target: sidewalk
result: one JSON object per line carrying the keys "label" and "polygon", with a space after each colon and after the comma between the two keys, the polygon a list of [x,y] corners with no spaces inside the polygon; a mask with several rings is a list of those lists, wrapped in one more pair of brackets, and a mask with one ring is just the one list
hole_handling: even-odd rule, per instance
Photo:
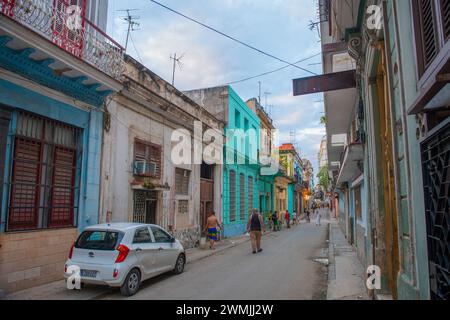
{"label": "sidewalk", "polygon": [[[107,287],[91,285],[82,290],[67,290],[64,280],[58,281],[17,292],[6,296],[6,300],[93,300],[108,293],[110,291],[115,290]],[[226,239],[217,243],[216,250],[213,251],[208,249],[196,248],[186,250],[187,264],[190,264],[207,258],[249,241],[249,237],[245,236],[236,238]]]}
{"label": "sidewalk", "polygon": [[329,260],[329,272],[328,285],[327,300],[370,300],[365,286],[364,269],[357,256],[356,250],[348,242],[340,228],[336,219],[330,218],[330,225]]}

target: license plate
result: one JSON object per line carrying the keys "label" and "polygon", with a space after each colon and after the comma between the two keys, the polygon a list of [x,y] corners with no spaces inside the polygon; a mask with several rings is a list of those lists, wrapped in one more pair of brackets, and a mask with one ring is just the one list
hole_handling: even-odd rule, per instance
{"label": "license plate", "polygon": [[98,273],[98,271],[88,270],[81,270],[80,275],[81,273],[81,277],[94,278],[96,278]]}

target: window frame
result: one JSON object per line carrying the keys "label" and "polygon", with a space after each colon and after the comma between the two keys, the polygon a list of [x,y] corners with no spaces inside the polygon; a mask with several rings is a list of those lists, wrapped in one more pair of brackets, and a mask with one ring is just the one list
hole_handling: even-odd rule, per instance
{"label": "window frame", "polygon": [[436,74],[440,72],[446,62],[450,57],[450,35],[446,40],[444,33],[442,15],[442,5],[441,0],[430,0],[431,2],[433,14],[433,26],[435,34],[436,47],[437,51],[436,55],[427,66],[426,64],[424,54],[423,31],[420,4],[420,0],[413,0],[411,5],[414,39],[414,52],[417,65],[416,75],[419,89],[427,89],[433,86],[434,82],[436,82]]}
{"label": "window frame", "polygon": [[[133,174],[134,176],[152,178],[157,179],[161,179],[162,175],[162,146],[137,138],[134,139],[133,150],[133,166],[138,161],[143,161],[141,160],[137,160],[137,146],[138,144],[142,144],[146,148],[153,148],[157,150],[158,155],[158,159],[157,164],[156,162],[146,158],[144,161],[147,163],[153,163],[156,165],[157,169],[157,173],[156,175],[148,174],[136,174],[134,171]],[[148,152],[146,149],[146,153]]]}
{"label": "window frame", "polygon": [[[83,156],[83,143],[84,129],[53,119],[23,110],[13,111],[13,118],[18,123],[27,122],[26,127],[17,126],[11,136],[10,157],[10,162],[8,186],[8,197],[5,229],[6,233],[73,228],[77,228],[79,221],[80,197]],[[71,211],[66,223],[52,223],[54,211],[55,184],[56,149],[71,150],[74,154],[74,163],[72,173],[70,204],[67,208]],[[16,177],[17,167],[21,164],[36,164],[36,181],[32,208],[34,217],[34,221],[27,223],[16,222],[17,218],[13,218],[14,210],[27,208],[15,202],[15,197],[22,195],[16,192],[16,186],[23,187],[24,183],[16,179],[21,177]],[[22,158],[16,154],[18,150],[19,142],[39,144],[39,154],[37,160]],[[58,129],[67,129],[73,136],[73,145],[65,145],[60,142],[68,136],[55,136]],[[36,123],[29,124],[31,120]],[[47,129],[51,130],[50,134]]]}

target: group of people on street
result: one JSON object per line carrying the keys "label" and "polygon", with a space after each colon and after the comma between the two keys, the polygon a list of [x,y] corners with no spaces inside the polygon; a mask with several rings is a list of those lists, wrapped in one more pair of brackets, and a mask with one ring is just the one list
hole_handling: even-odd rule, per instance
{"label": "group of people on street", "polygon": [[[252,249],[253,255],[262,252],[261,243],[262,235],[265,230],[265,224],[263,215],[259,213],[257,209],[253,209],[252,214],[249,216],[246,229],[246,233],[250,235]],[[208,218],[204,230],[207,235],[207,239],[209,240],[209,247],[211,250],[215,250],[215,244],[219,239],[219,231],[223,229],[223,227],[216,216],[215,212],[212,212]],[[288,210],[283,214],[279,214],[277,210],[274,213],[270,212],[268,217],[269,219],[270,226],[274,232],[280,231],[284,219],[287,229],[291,228],[291,216]],[[321,226],[321,221],[322,215],[321,210],[312,209],[316,219],[316,226]],[[292,225],[298,225],[299,218],[296,212],[294,212],[292,218]],[[305,209],[306,222],[310,223],[310,209]]]}

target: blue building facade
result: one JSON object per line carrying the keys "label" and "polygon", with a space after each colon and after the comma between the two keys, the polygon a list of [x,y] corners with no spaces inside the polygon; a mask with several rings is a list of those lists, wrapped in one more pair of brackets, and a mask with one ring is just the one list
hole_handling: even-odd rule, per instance
{"label": "blue building facade", "polygon": [[[70,249],[79,233],[87,227],[98,223],[100,198],[100,182],[102,138],[106,100],[111,93],[120,90],[121,84],[114,70],[121,70],[123,59],[122,49],[118,47],[114,54],[92,57],[89,51],[77,51],[76,54],[63,45],[54,43],[41,34],[35,19],[19,20],[25,15],[33,15],[32,11],[22,12],[23,7],[15,6],[9,16],[0,15],[1,28],[0,45],[0,256],[7,257],[8,264],[0,262],[0,288],[8,293],[62,279],[64,266]],[[78,44],[82,49],[90,35],[88,31]],[[101,53],[101,44],[97,43],[96,52]]]}
{"label": "blue building facade", "polygon": [[[248,107],[246,103],[242,100],[232,88],[228,86],[228,97],[226,106],[228,117],[228,124],[225,130],[225,136],[230,137],[225,145],[224,156],[223,195],[223,211],[224,237],[231,237],[238,236],[245,233],[248,217],[252,209],[259,207],[258,178],[259,171],[258,158],[258,154],[260,139],[259,131],[260,125],[260,121],[256,113]],[[253,128],[255,135],[237,136],[232,134],[234,129],[246,131]]]}

